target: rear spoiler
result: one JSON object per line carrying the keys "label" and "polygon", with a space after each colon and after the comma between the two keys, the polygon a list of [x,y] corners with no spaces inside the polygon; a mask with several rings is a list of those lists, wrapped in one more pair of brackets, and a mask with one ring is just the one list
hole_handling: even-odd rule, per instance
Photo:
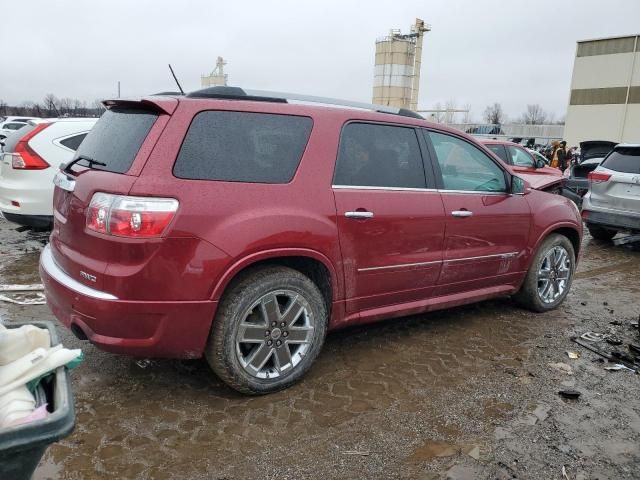
{"label": "rear spoiler", "polygon": [[176,110],[179,101],[175,98],[169,97],[141,97],[139,98],[113,99],[105,100],[102,103],[106,109],[110,109],[114,107],[139,108],[150,110],[170,115]]}

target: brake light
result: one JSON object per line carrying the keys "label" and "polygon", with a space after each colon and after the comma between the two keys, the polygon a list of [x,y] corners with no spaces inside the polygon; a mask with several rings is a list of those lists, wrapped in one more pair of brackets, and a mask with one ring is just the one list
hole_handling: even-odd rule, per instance
{"label": "brake light", "polygon": [[16,144],[12,158],[12,169],[29,170],[39,170],[49,168],[50,165],[30,147],[28,142],[36,135],[51,125],[50,123],[37,124],[33,130],[23,136]]}
{"label": "brake light", "polygon": [[590,182],[595,183],[605,182],[609,180],[611,176],[610,174],[599,172],[593,171],[588,174],[588,178]]}
{"label": "brake light", "polygon": [[94,193],[86,214],[86,225],[89,230],[121,237],[140,237],[147,238],[160,237],[164,232],[174,217],[179,205],[178,200],[170,198],[140,197],[121,196],[103,193]]}

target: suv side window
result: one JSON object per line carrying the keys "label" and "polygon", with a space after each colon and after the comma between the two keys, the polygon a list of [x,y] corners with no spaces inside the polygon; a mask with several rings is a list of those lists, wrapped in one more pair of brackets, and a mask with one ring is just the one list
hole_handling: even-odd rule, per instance
{"label": "suv side window", "polygon": [[410,127],[406,127],[361,123],[349,123],[342,130],[339,150],[334,177],[334,185],[409,188],[426,188],[424,169],[418,140],[415,130]]}
{"label": "suv side window", "polygon": [[196,115],[189,128],[175,163],[173,172],[176,177],[190,179],[279,184],[288,183],[293,177],[303,155],[311,130],[313,121],[308,117],[248,112],[206,111]]}
{"label": "suv side window", "polygon": [[447,190],[492,192],[506,192],[506,182],[503,170],[489,157],[478,148],[471,144],[454,136],[429,131],[429,136],[433,145],[442,176],[443,188]]}
{"label": "suv side window", "polygon": [[508,149],[511,156],[512,160],[514,166],[527,167],[535,168],[535,162],[531,155],[530,156],[527,152],[520,148],[511,146],[507,146]]}
{"label": "suv side window", "polygon": [[76,135],[60,140],[60,144],[72,150],[77,150],[84,139],[87,135],[87,133],[82,133],[77,135]]}

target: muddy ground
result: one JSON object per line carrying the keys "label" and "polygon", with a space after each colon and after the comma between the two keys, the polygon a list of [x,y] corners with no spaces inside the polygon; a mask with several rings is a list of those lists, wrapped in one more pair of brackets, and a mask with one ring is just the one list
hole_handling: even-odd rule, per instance
{"label": "muddy ground", "polygon": [[[103,352],[57,328],[65,346],[83,348],[87,361],[72,373],[78,424],[72,435],[49,449],[35,474],[35,479],[236,479],[254,478],[551,479],[640,479],[640,376],[627,371],[607,371],[596,355],[571,342],[570,337],[587,331],[612,332],[626,342],[640,343],[640,337],[630,326],[640,313],[640,248],[618,247],[585,237],[582,260],[570,295],[560,308],[548,314],[532,314],[504,299],[337,332],[330,335],[316,365],[303,382],[283,392],[256,398],[244,397],[225,387],[202,361],[162,361],[144,362]],[[46,236],[14,232],[11,226],[0,219],[0,283],[38,283],[37,258]],[[18,306],[0,302],[0,316],[6,322],[53,319],[46,306]],[[557,391],[570,388],[583,393],[578,400],[562,400]],[[566,351],[580,352],[579,359],[569,359]],[[557,362],[570,366],[571,374],[562,371]]]}

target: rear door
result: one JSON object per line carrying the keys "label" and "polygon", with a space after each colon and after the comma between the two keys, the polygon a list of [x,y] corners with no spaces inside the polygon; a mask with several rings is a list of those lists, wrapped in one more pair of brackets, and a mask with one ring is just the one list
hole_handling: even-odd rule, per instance
{"label": "rear door", "polygon": [[640,216],[640,147],[617,147],[594,172],[611,176],[606,181],[598,180],[592,180],[590,184],[591,193],[590,198],[591,203],[595,206],[617,210]]}
{"label": "rear door", "polygon": [[[159,113],[145,109],[115,107],[105,112],[79,146],[74,158],[85,157],[100,163],[88,168],[87,160],[81,160],[72,167],[69,177],[76,181],[74,187],[66,189],[56,188],[54,192],[53,206],[54,226],[51,238],[52,253],[56,262],[68,275],[92,288],[102,289],[105,271],[109,262],[120,259],[141,256],[144,246],[132,243],[115,242],[112,237],[96,234],[86,229],[86,210],[95,192],[127,194],[137,177],[133,173],[140,168],[135,160],[145,161],[165,121],[158,121]],[[95,281],[88,281],[86,276],[95,277]]]}
{"label": "rear door", "polygon": [[508,193],[505,171],[478,147],[467,140],[454,135],[432,131],[424,133],[432,148],[434,163],[446,216],[443,267],[438,282],[437,295],[444,295],[509,283],[521,277],[520,273],[525,267],[524,255],[528,240],[531,216],[528,203],[523,195],[512,195]]}
{"label": "rear door", "polygon": [[439,194],[435,189],[433,174],[425,176],[421,150],[426,146],[415,129],[407,126],[353,122],[345,125],[342,131],[333,185],[341,250],[343,259],[348,313],[427,298],[432,295],[441,268],[444,227],[444,208]]}

